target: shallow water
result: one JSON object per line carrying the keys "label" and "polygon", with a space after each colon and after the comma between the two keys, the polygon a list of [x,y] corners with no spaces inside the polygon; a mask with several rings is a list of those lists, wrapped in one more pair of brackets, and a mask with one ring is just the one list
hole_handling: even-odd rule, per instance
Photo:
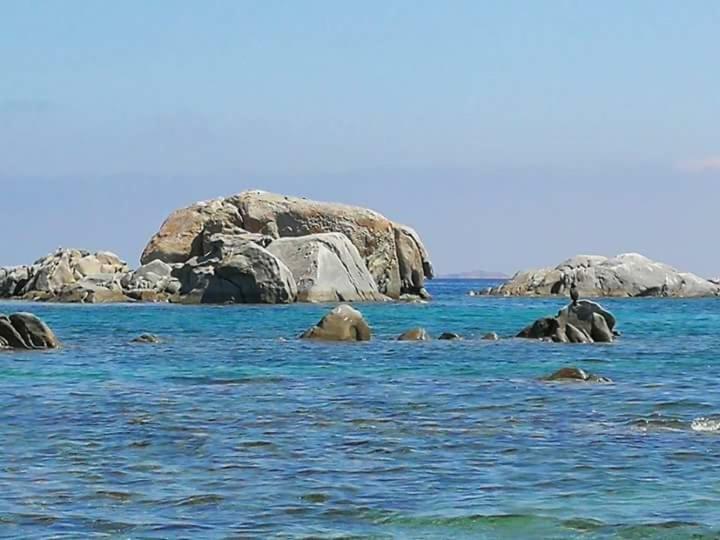
{"label": "shallow water", "polygon": [[[720,538],[720,387],[715,366],[720,348],[720,299],[694,300],[648,299],[603,301],[616,314],[623,337],[613,345],[562,345],[517,340],[483,341],[478,338],[489,330],[509,337],[539,316],[553,314],[565,304],[561,300],[467,297],[466,292],[482,283],[437,281],[430,286],[436,300],[426,305],[393,304],[360,306],[375,332],[375,341],[359,344],[317,344],[294,339],[329,309],[319,305],[198,307],[157,305],[80,306],[3,303],[0,312],[27,310],[44,317],[66,345],[60,352],[0,353],[0,538],[14,538],[696,538]],[[613,384],[543,383],[537,379],[569,364],[613,379]],[[391,338],[413,326],[425,326],[433,335],[453,330],[467,337],[464,341],[396,342]],[[129,340],[146,331],[166,337],[162,345],[128,344]]]}

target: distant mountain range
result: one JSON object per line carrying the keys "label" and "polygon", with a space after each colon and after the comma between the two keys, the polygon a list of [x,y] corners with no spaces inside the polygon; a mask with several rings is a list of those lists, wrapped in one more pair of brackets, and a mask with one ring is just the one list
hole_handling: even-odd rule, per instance
{"label": "distant mountain range", "polygon": [[464,272],[443,274],[437,277],[441,279],[508,279],[511,277],[501,272],[496,272],[480,270],[473,270]]}

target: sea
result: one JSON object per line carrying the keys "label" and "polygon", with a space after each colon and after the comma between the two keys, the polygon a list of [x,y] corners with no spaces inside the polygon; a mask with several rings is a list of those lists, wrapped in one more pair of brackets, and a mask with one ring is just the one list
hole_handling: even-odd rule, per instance
{"label": "sea", "polygon": [[[616,315],[621,336],[614,344],[574,345],[512,339],[517,332],[541,316],[553,315],[567,303],[564,298],[502,298],[467,295],[495,283],[481,280],[435,280],[428,285],[434,299],[426,304],[395,303],[358,305],[374,331],[374,340],[363,343],[321,343],[299,340],[297,335],[318,321],[331,306],[302,304],[282,306],[72,305],[1,302],[0,312],[29,311],[45,319],[65,345],[60,351],[0,353],[0,538],[227,539],[231,538],[344,539],[655,539],[720,538],[720,299],[603,299],[602,304]],[[567,365],[612,379],[610,384],[546,382],[542,378]],[[457,341],[399,342],[394,338],[412,327],[425,327],[431,335],[455,331],[465,338]],[[156,345],[130,343],[141,333],[154,333],[164,340]],[[504,339],[489,342],[480,337],[494,331]]]}

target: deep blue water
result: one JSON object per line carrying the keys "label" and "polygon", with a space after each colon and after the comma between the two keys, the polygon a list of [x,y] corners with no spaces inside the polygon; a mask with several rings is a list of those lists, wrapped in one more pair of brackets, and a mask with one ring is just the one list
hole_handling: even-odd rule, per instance
{"label": "deep blue water", "polygon": [[[720,349],[720,300],[637,299],[603,301],[617,316],[623,337],[613,345],[561,345],[517,340],[483,341],[478,338],[490,330],[509,337],[539,316],[555,313],[565,303],[560,300],[468,297],[466,291],[486,284],[467,281],[433,281],[434,302],[424,305],[399,304],[359,306],[376,333],[372,343],[318,344],[295,339],[329,309],[325,305],[195,307],[163,305],[88,306],[4,303],[0,312],[31,311],[45,318],[66,346],[57,352],[0,353],[0,538],[720,538],[720,416],[720,388],[716,366]],[[546,383],[537,379],[565,365],[574,365],[613,379],[609,385]],[[424,326],[433,334],[453,330],[467,337],[461,342],[398,343],[391,338],[413,326]],[[149,331],[167,339],[161,346],[129,344],[130,338]]]}

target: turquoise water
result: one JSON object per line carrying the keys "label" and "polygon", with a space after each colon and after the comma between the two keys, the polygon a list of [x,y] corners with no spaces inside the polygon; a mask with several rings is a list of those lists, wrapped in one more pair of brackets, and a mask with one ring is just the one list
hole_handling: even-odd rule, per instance
{"label": "turquoise water", "polygon": [[[716,366],[720,344],[720,300],[637,299],[603,301],[616,314],[623,337],[613,345],[564,345],[515,340],[488,342],[477,339],[488,331],[511,336],[539,316],[555,313],[564,304],[561,300],[469,297],[464,293],[484,283],[436,281],[430,286],[436,300],[426,305],[393,304],[360,306],[375,332],[374,342],[358,344],[317,344],[294,339],[328,310],[316,305],[195,307],[160,305],[99,306],[0,303],[0,312],[29,310],[45,318],[66,346],[58,352],[0,353],[0,538],[720,538],[720,390]],[[609,385],[543,383],[537,379],[569,364],[614,379]],[[469,338],[461,342],[398,343],[390,338],[413,326],[424,326],[433,334],[453,330]],[[167,340],[159,346],[127,343],[141,332],[154,332]]]}

